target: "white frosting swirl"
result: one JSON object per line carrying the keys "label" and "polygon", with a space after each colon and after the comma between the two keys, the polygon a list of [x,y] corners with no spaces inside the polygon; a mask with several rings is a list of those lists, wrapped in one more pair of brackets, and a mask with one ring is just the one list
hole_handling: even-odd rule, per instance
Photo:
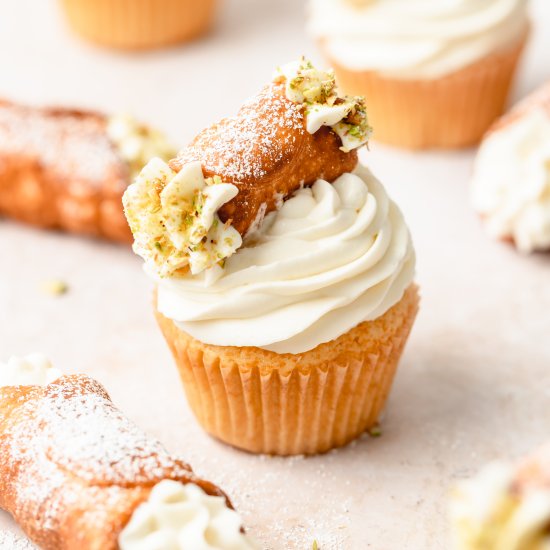
{"label": "white frosting swirl", "polygon": [[37,353],[33,353],[22,358],[18,357],[11,357],[7,363],[0,363],[0,387],[23,385],[39,385],[43,386],[52,382],[62,376],[62,372],[52,366],[48,358],[41,354]]}
{"label": "white frosting swirl", "polygon": [[493,52],[511,45],[526,32],[527,24],[526,0],[453,0],[436,2],[431,0],[311,0],[309,30],[317,38],[323,40],[329,57],[344,67],[357,71],[372,70],[400,78],[437,78],[463,68]]}
{"label": "white frosting swirl", "polygon": [[497,238],[512,238],[519,250],[525,252],[550,249],[550,116],[542,109],[536,109],[531,112],[523,114],[503,127],[490,134],[482,143],[476,160],[472,185],[472,196],[474,208],[484,217],[489,234]]}
{"label": "white frosting swirl", "polygon": [[242,521],[238,514],[228,507],[223,497],[207,495],[199,486],[191,483],[185,484],[170,480],[163,480],[153,488],[147,501],[141,504],[134,512],[129,522],[119,536],[119,545],[121,550],[252,550],[257,546],[241,531]]}
{"label": "white frosting swirl", "polygon": [[511,464],[495,463],[487,466],[474,478],[460,482],[453,491],[450,507],[454,550],[542,550],[550,547],[550,535],[546,529],[550,520],[550,491],[543,488],[530,490],[520,495],[513,489],[515,469]]}
{"label": "white frosting swirl", "polygon": [[[340,336],[361,322],[379,317],[400,300],[414,276],[415,257],[410,236],[401,212],[388,197],[383,187],[365,167],[359,167],[355,172],[342,175],[332,185],[320,179],[310,188],[300,190],[284,203],[280,211],[269,214],[257,234],[252,236],[226,263],[223,273],[214,281],[208,275],[158,279],[158,310],[175,321],[181,329],[202,342],[227,346],[254,346],[281,353],[301,353]],[[155,278],[154,269],[146,269]]]}

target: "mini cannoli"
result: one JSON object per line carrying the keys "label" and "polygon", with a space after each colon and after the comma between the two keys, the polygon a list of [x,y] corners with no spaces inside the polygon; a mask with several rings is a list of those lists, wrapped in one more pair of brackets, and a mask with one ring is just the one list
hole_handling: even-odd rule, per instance
{"label": "mini cannoli", "polygon": [[130,117],[123,116],[109,117],[100,113],[58,108],[36,108],[0,101],[0,214],[39,227],[57,229],[124,242],[131,242],[132,237],[123,213],[121,201],[123,193],[144,164],[152,157],[172,158],[174,151],[162,134],[138,123]]}
{"label": "mini cannoli", "polygon": [[41,356],[33,355],[23,359],[12,358],[6,365],[0,365],[0,507],[9,512],[33,542],[45,550],[118,550],[248,549],[255,548],[243,531],[241,521],[226,495],[214,484],[196,476],[185,462],[166,451],[160,442],[144,433],[118,410],[101,384],[86,375],[65,376]]}

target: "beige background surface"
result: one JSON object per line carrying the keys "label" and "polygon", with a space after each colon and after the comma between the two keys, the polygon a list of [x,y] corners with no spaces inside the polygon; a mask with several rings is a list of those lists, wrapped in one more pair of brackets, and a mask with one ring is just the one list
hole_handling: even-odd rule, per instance
{"label": "beige background surface", "polygon": [[[443,549],[448,547],[444,499],[451,481],[471,473],[488,460],[520,454],[548,437],[550,421],[550,256],[521,257],[509,246],[489,241],[468,204],[468,188],[473,152],[414,154],[372,144],[362,157],[387,186],[407,215],[418,251],[418,278],[423,294],[422,310],[400,368],[379,439],[366,437],[344,449],[316,458],[279,459],[246,455],[212,440],[200,430],[188,409],[174,366],[150,312],[151,288],[141,270],[140,260],[125,248],[26,228],[6,221],[0,221],[0,358],[35,350],[48,353],[62,370],[90,372],[105,384],[116,402],[134,419],[173,450],[182,453],[200,474],[218,482],[229,492],[253,534],[265,549],[309,549],[316,538],[321,549]],[[270,76],[272,67],[306,52],[319,61],[315,47],[303,33],[303,4],[292,0],[230,0],[223,5],[214,33],[189,47],[142,55],[115,54],[84,44],[68,32],[53,0],[0,0],[0,96],[37,103],[61,103],[132,112],[164,129],[182,145],[213,120],[232,112]],[[534,32],[514,95],[519,98],[550,75],[550,2],[533,2]],[[42,281],[59,277],[71,286],[67,295],[55,298],[40,291]],[[15,530],[7,515],[0,513],[0,529]]]}

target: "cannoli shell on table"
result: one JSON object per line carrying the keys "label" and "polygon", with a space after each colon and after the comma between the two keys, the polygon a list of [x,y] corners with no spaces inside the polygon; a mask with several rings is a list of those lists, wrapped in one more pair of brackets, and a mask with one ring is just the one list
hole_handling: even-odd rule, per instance
{"label": "cannoli shell on table", "polygon": [[0,100],[0,214],[37,227],[61,230],[126,243],[132,243],[132,236],[123,212],[122,195],[136,174],[152,155],[170,159],[176,152],[161,133],[136,121],[132,117],[119,115],[111,116],[96,112],[64,108],[38,108]]}
{"label": "cannoli shell on table", "polygon": [[0,507],[9,512],[29,537],[44,550],[117,550],[118,537],[137,507],[146,500],[155,485],[165,479],[196,484],[208,494],[227,498],[221,490],[213,484],[197,477],[186,463],[167,452],[159,441],[146,435],[115,407],[105,390],[99,383],[85,375],[61,376],[48,386],[0,386]]}

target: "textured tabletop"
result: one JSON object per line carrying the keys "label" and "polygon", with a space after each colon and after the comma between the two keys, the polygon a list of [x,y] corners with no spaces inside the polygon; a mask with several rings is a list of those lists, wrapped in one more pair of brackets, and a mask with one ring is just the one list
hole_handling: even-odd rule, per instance
{"label": "textured tabletop", "polygon": [[[422,289],[422,307],[394,386],[379,438],[364,437],[346,448],[321,457],[284,459],[252,456],[227,447],[209,438],[198,426],[188,408],[174,366],[151,313],[151,286],[141,269],[141,260],[123,247],[32,229],[0,220],[0,358],[39,350],[51,356],[60,370],[90,373],[106,385],[116,403],[134,420],[188,460],[199,474],[221,485],[229,493],[251,531],[265,549],[310,549],[315,538],[322,550],[447,549],[446,494],[452,481],[475,472],[485,461],[521,454],[550,436],[550,255],[519,256],[512,247],[488,240],[468,202],[468,186],[474,151],[417,154],[391,149],[374,143],[361,155],[402,208],[411,228],[418,254],[418,281]],[[84,44],[67,31],[54,1],[0,1],[0,97],[35,103],[55,103],[130,112],[166,130],[178,143],[185,144],[203,127],[232,112],[270,77],[272,68],[303,53],[320,60],[314,46],[303,33],[304,5],[294,0],[230,0],[223,5],[214,33],[187,47],[146,54],[117,54]],[[533,1],[534,31],[513,96],[520,97],[550,76],[550,3]],[[59,298],[42,292],[43,281],[62,278],[70,290]],[[8,515],[0,513],[0,530],[16,531]],[[1,534],[0,548],[13,548],[13,540]]]}

